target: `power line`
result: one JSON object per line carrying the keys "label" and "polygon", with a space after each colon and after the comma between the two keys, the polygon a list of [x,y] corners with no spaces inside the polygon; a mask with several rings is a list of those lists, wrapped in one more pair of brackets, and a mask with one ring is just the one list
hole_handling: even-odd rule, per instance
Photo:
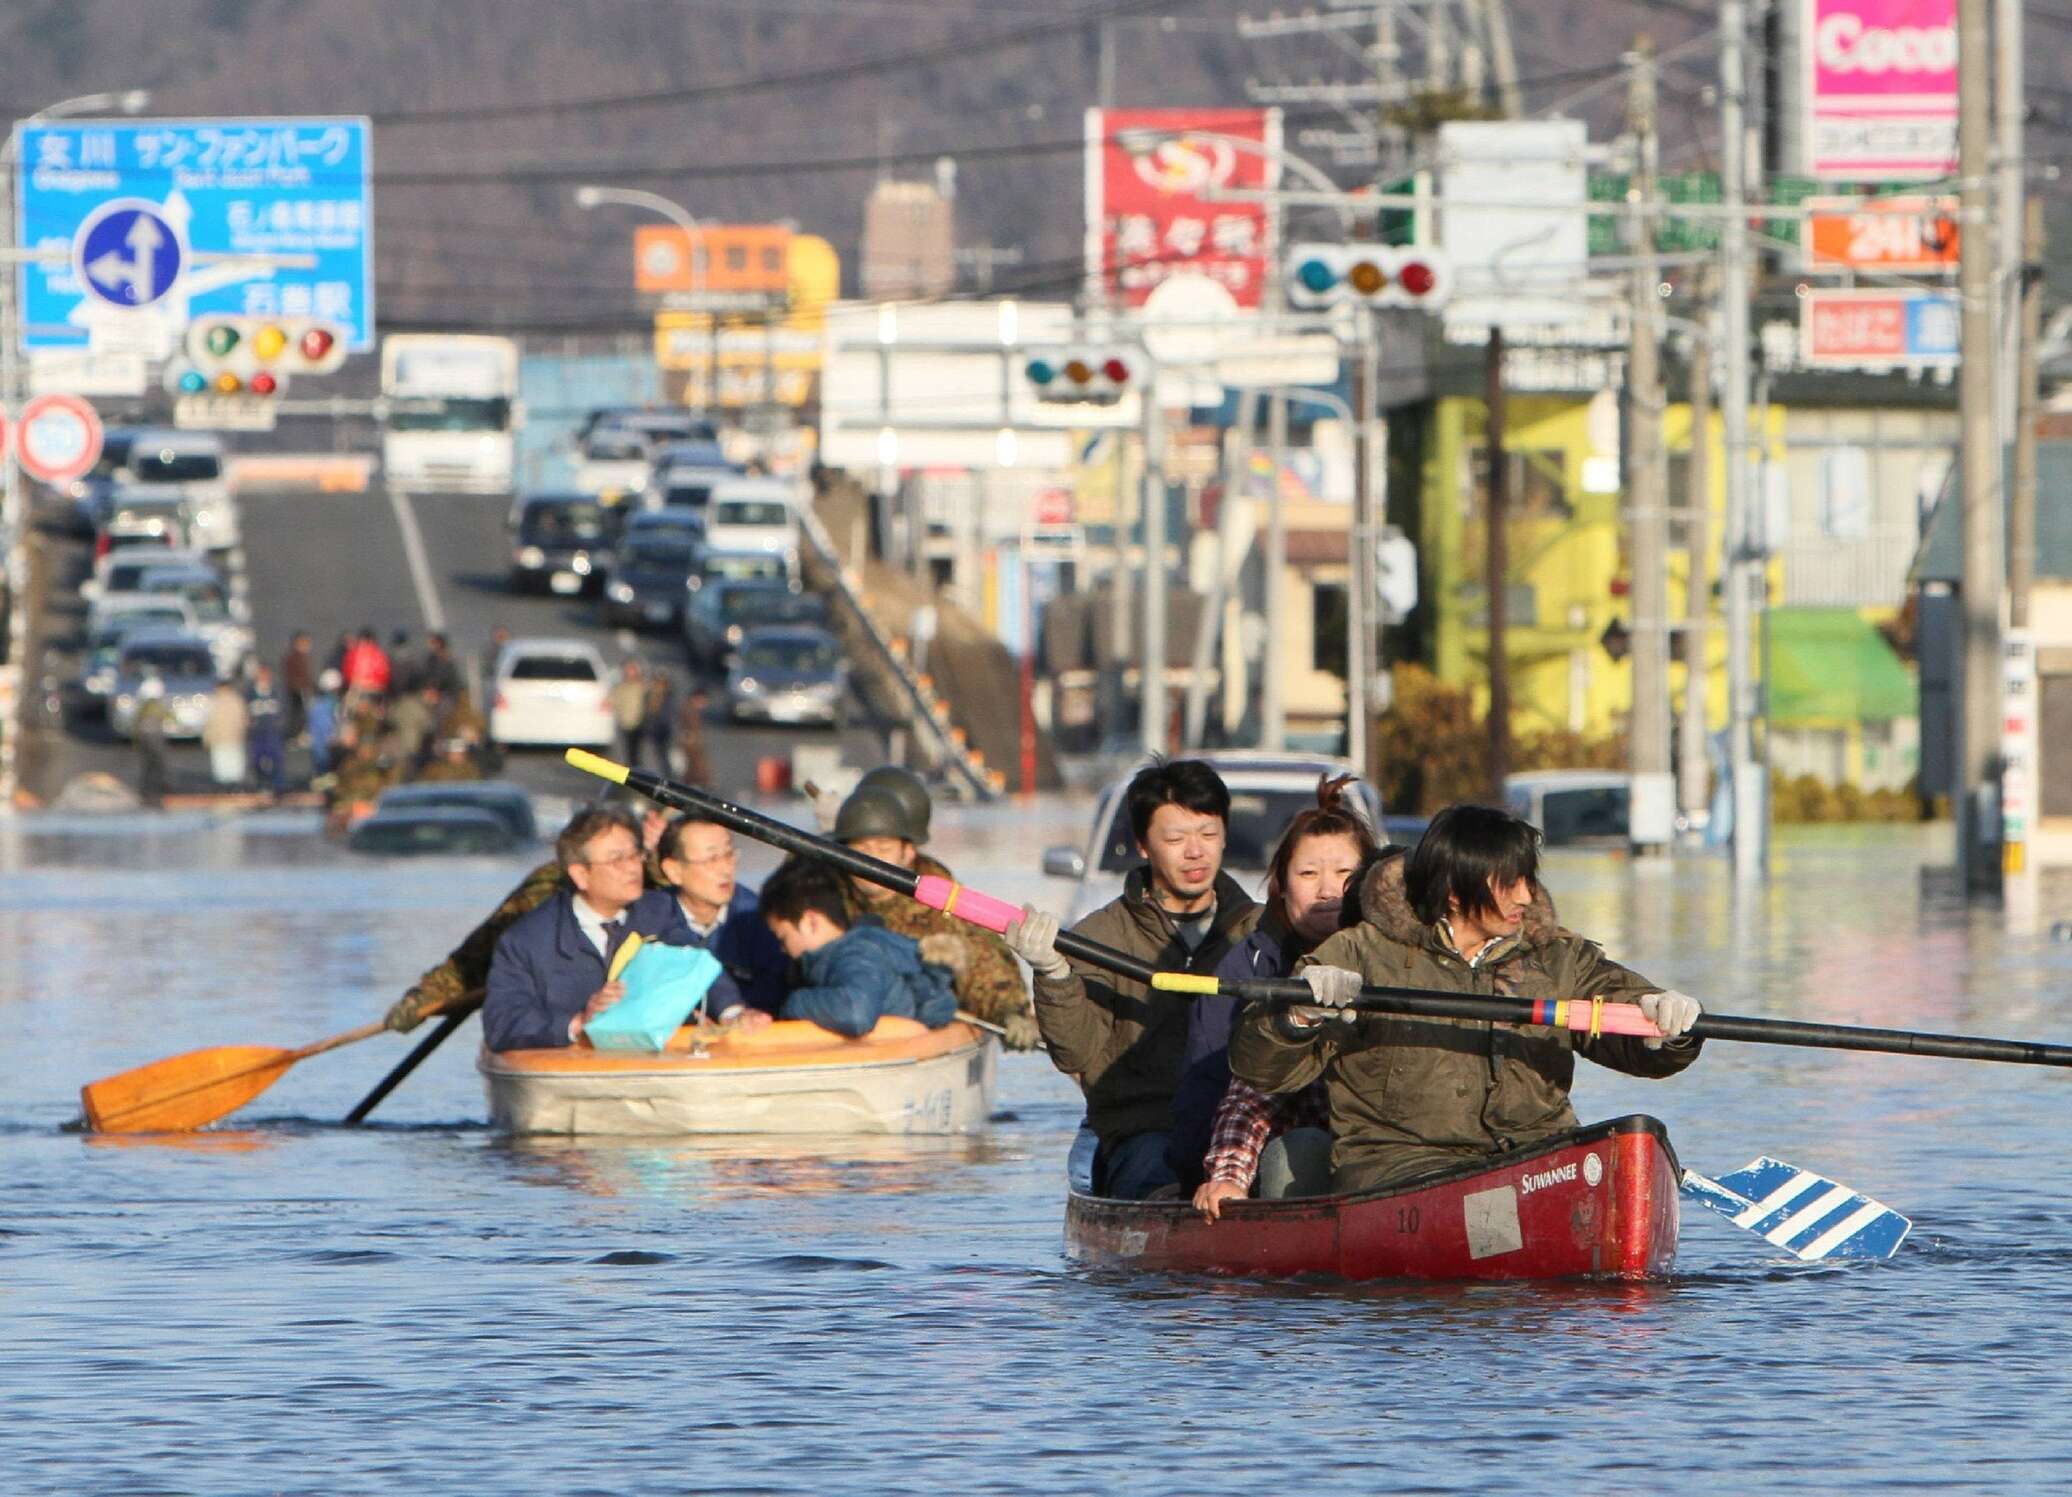
{"label": "power line", "polygon": [[948,61],[965,61],[976,55],[1024,46],[1095,24],[1165,7],[1184,8],[1202,0],[1117,0],[1113,4],[1093,5],[1059,18],[978,38],[952,39],[914,50],[830,65],[685,87],[554,101],[452,109],[395,111],[371,116],[377,124],[396,125],[477,122],[597,112],[688,103],[774,89],[835,84],[855,78],[910,70]]}

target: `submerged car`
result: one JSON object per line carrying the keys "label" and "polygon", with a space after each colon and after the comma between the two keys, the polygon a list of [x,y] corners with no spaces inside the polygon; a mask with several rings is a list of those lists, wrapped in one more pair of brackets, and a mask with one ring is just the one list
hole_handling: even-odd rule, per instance
{"label": "submerged car", "polygon": [[462,805],[416,804],[390,806],[386,795],[374,811],[354,825],[348,835],[348,845],[352,851],[393,856],[424,855],[474,855],[510,852],[519,842],[506,821],[492,810]]}
{"label": "submerged car", "polygon": [[443,808],[460,808],[494,816],[506,826],[514,842],[537,841],[538,831],[530,795],[519,785],[504,780],[472,781],[422,782],[397,786],[383,793],[376,804],[375,814]]}
{"label": "submerged car", "polygon": [[849,675],[838,640],[821,628],[759,627],[746,633],[731,661],[725,687],[728,716],[734,721],[839,726],[843,719]]}
{"label": "submerged car", "polygon": [[[1281,833],[1298,812],[1315,806],[1321,779],[1354,772],[1350,761],[1323,755],[1259,752],[1206,752],[1187,756],[1208,762],[1232,793],[1222,870],[1250,888],[1262,883]],[[1078,881],[1066,923],[1072,924],[1120,895],[1126,874],[1143,861],[1130,821],[1125,794],[1130,776],[1118,777],[1100,793],[1086,844],[1051,847],[1042,858],[1042,870],[1047,876]],[[1379,835],[1384,824],[1380,794],[1362,779],[1349,787],[1353,803]]]}

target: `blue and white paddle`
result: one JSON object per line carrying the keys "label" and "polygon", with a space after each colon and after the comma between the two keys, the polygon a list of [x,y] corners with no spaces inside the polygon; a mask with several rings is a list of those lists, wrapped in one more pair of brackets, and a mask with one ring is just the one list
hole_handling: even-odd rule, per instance
{"label": "blue and white paddle", "polygon": [[1805,1262],[1832,1258],[1885,1259],[1893,1257],[1911,1229],[1912,1221],[1875,1200],[1816,1173],[1766,1155],[1716,1180],[1686,1168],[1682,1178],[1683,1193]]}

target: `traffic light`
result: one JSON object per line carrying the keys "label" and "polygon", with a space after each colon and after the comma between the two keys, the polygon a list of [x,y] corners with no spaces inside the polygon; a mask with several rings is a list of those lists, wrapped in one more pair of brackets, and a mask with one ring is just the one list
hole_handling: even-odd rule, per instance
{"label": "traffic light", "polygon": [[1114,404],[1135,387],[1140,377],[1140,357],[1134,349],[1105,346],[1065,346],[1033,350],[1024,363],[1024,373],[1040,402]]}
{"label": "traffic light", "polygon": [[1452,292],[1452,270],[1447,258],[1435,250],[1364,244],[1301,244],[1293,247],[1285,263],[1287,296],[1291,307],[1313,309],[1342,305],[1361,305],[1433,310],[1445,304]]}
{"label": "traffic light", "polygon": [[222,315],[201,317],[190,325],[187,338],[189,366],[178,372],[176,386],[180,394],[270,398],[284,394],[291,375],[332,373],[344,362],[347,350],[342,330],[331,324],[309,319]]}

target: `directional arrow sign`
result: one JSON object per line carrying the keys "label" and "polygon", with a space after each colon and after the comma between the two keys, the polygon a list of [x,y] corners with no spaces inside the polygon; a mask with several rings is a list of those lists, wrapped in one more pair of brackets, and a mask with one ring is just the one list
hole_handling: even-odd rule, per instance
{"label": "directional arrow sign", "polygon": [[90,295],[120,308],[145,308],[166,296],[178,281],[186,255],[178,234],[158,205],[135,199],[116,199],[102,205],[82,221],[73,241],[74,268],[81,287]]}

